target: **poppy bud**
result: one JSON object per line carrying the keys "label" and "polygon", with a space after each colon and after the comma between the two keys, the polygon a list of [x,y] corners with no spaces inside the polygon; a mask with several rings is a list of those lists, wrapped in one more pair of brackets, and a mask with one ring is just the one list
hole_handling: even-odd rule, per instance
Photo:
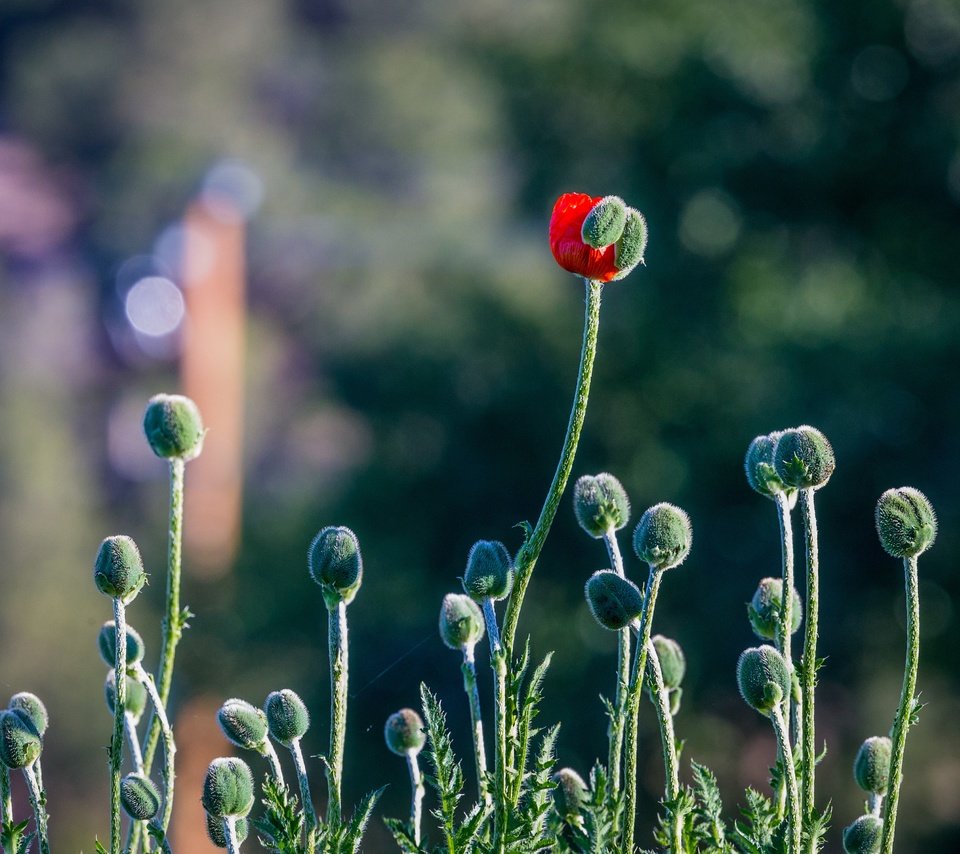
{"label": "poppy bud", "polygon": [[796,428],[783,431],[778,438],[774,451],[774,465],[776,473],[786,486],[802,489],[807,488],[820,488],[827,483],[835,468],[836,462],[831,444],[821,431],[807,424]]}
{"label": "poppy bud", "polygon": [[[782,599],[783,581],[779,578],[768,577],[761,580],[750,602],[747,606],[749,620],[756,635],[761,639],[772,640],[778,636],[783,604]],[[792,601],[791,624],[791,635],[797,631],[802,621],[802,604],[798,592],[794,588]]]}
{"label": "poppy bud", "polygon": [[9,769],[23,768],[31,765],[39,758],[42,748],[41,739],[33,725],[14,712],[8,710],[0,711],[0,761]]}
{"label": "poppy bud", "polygon": [[690,520],[686,512],[674,505],[664,502],[650,508],[644,512],[635,530],[633,540],[634,549],[638,557],[657,569],[665,570],[681,564],[687,557],[691,548],[692,532]]}
{"label": "poppy bud", "polygon": [[415,710],[408,708],[404,708],[390,715],[385,724],[384,735],[387,747],[393,752],[398,755],[404,756],[411,752],[417,755],[422,749],[426,740],[423,721]]}
{"label": "poppy bud", "polygon": [[509,594],[513,584],[513,569],[511,557],[505,546],[501,542],[480,540],[473,545],[469,553],[465,572],[462,581],[464,589],[474,600],[479,601],[487,598],[498,600],[506,598]]}
{"label": "poppy bud", "polygon": [[[146,689],[141,683],[129,676],[125,676],[125,711],[129,712],[135,720],[139,720],[146,708],[148,697]],[[115,671],[111,670],[107,675],[104,688],[107,706],[112,715],[115,711],[116,686]]]}
{"label": "poppy bud", "polygon": [[767,435],[760,435],[754,438],[748,448],[744,463],[745,472],[748,483],[752,489],[764,496],[771,498],[782,492],[787,488],[777,473],[774,464],[774,454],[777,441],[782,434],[778,431]]}
{"label": "poppy bud", "polygon": [[8,706],[8,710],[18,715],[26,722],[31,725],[40,737],[44,736],[48,726],[48,714],[44,703],[35,695],[29,692],[19,692],[11,697]]}
{"label": "poppy bud", "polygon": [[843,831],[843,846],[846,854],[878,854],[882,840],[883,823],[881,819],[874,815],[868,814],[860,817]]}
{"label": "poppy bud", "polygon": [[180,459],[188,461],[198,456],[201,451],[205,433],[199,411],[195,403],[187,397],[179,395],[158,394],[149,400],[144,417],[144,430],[147,440],[156,456],[167,459]]}
{"label": "poppy bud", "polygon": [[445,645],[452,649],[460,650],[473,646],[483,637],[485,630],[483,614],[478,605],[468,595],[451,593],[445,596],[442,602],[439,621],[440,635]]}
{"label": "poppy bud", "polygon": [[[206,812],[206,823],[208,836],[212,843],[217,847],[226,849],[228,847],[223,825],[223,820]],[[239,817],[235,819],[235,832],[238,843],[242,843],[247,838],[249,831],[249,824],[247,819],[243,817]]]}
{"label": "poppy bud", "polygon": [[630,512],[629,499],[622,485],[612,474],[602,473],[595,476],[585,475],[579,478],[574,487],[574,508],[576,517],[581,527],[591,536],[598,539],[603,537],[609,530],[619,530],[627,524]]}
{"label": "poppy bud", "polygon": [[772,711],[790,691],[791,679],[787,665],[781,654],[772,646],[764,645],[759,647],[745,650],[740,656],[737,666],[737,679],[740,692],[747,704],[768,717]]}
{"label": "poppy bud", "polygon": [[596,203],[591,209],[584,220],[581,230],[581,236],[584,243],[595,249],[602,249],[616,242],[622,235],[626,221],[626,207],[624,201],[616,196],[606,196]]}
{"label": "poppy bud", "polygon": [[218,818],[229,816],[247,816],[254,803],[254,784],[250,768],[243,760],[233,757],[221,757],[213,760],[208,767],[204,781],[201,799],[204,809],[210,814]]}
{"label": "poppy bud", "polygon": [[126,604],[134,599],[146,580],[146,576],[139,550],[131,537],[121,535],[108,537],[101,542],[94,566],[94,580],[99,590],[110,597],[118,598]]}
{"label": "poppy bud", "polygon": [[[116,662],[116,629],[115,622],[111,620],[105,623],[101,628],[98,635],[98,645],[102,660],[110,667],[114,667]],[[131,626],[127,625],[126,630],[126,663],[129,668],[142,660],[144,653],[144,646],[142,638]]]}
{"label": "poppy bud", "polygon": [[615,631],[626,627],[639,617],[643,609],[643,594],[634,583],[610,570],[601,570],[590,576],[585,586],[585,595],[588,606],[596,621],[604,628]]}
{"label": "poppy bud", "polygon": [[661,635],[655,635],[651,639],[657,653],[665,687],[671,691],[680,687],[685,673],[686,664],[684,654],[679,644],[674,640]]}
{"label": "poppy bud", "polygon": [[286,746],[303,737],[309,727],[309,714],[305,705],[300,697],[293,691],[288,688],[283,690],[271,692],[266,699],[264,708],[270,734],[273,739]]}
{"label": "poppy bud", "polygon": [[877,532],[882,546],[891,556],[904,558],[917,556],[928,549],[934,542],[937,532],[937,520],[931,504],[924,494],[910,486],[884,491],[878,502],[875,515]]}
{"label": "poppy bud", "polygon": [[884,795],[887,790],[891,758],[891,738],[881,736],[868,738],[861,746],[856,756],[853,768],[854,777],[859,787],[865,791],[878,795]]}
{"label": "poppy bud", "polygon": [[646,221],[642,214],[633,208],[627,208],[626,219],[622,235],[615,243],[614,252],[614,262],[619,272],[614,276],[614,280],[620,280],[624,278],[639,264],[643,262],[648,236],[648,230]]}
{"label": "poppy bud", "polygon": [[553,797],[556,810],[565,820],[576,819],[589,797],[589,791],[585,782],[577,772],[570,768],[563,768],[554,774],[552,778],[556,785],[553,791]]}
{"label": "poppy bud", "polygon": [[147,821],[153,818],[159,811],[161,804],[160,794],[152,781],[146,775],[132,773],[125,776],[120,782],[120,797],[123,808],[132,819],[139,821]]}
{"label": "poppy bud", "polygon": [[266,742],[268,727],[265,713],[242,699],[233,698],[225,701],[217,713],[217,719],[224,736],[233,744],[244,749],[260,750]]}
{"label": "poppy bud", "polygon": [[362,580],[362,560],[358,539],[351,529],[341,526],[328,526],[320,531],[311,543],[308,553],[308,564],[310,573],[315,582],[321,586],[327,606],[332,609],[341,601],[348,604],[352,601],[360,587]]}

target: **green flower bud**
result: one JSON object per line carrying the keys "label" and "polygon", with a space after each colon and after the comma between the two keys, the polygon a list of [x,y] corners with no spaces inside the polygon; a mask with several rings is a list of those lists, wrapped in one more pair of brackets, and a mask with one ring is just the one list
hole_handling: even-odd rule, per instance
{"label": "green flower bud", "polygon": [[639,617],[643,609],[643,594],[634,583],[610,570],[600,570],[590,576],[585,586],[585,595],[588,606],[596,621],[603,627],[610,630],[620,630],[628,626]]}
{"label": "green flower bud", "polygon": [[472,647],[483,637],[485,630],[484,618],[480,607],[468,595],[451,593],[445,596],[442,602],[439,621],[440,635],[445,645],[452,649],[462,650],[466,647]]}
{"label": "green flower bud", "polygon": [[348,604],[353,600],[362,582],[362,561],[359,543],[355,534],[347,527],[328,526],[320,531],[311,543],[308,553],[308,564],[310,573],[315,582],[321,586],[327,607],[333,609],[341,601]]}
{"label": "green flower bud", "polygon": [[685,657],[681,647],[676,641],[661,635],[656,635],[651,638],[659,660],[665,687],[671,691],[680,687],[685,673],[686,666]]}
{"label": "green flower bud", "polygon": [[205,432],[199,411],[195,403],[188,398],[180,395],[158,394],[149,400],[144,417],[144,431],[149,444],[156,455],[161,458],[191,460],[201,453]]}
{"label": "green flower bud", "polygon": [[882,546],[891,556],[904,558],[917,556],[928,549],[934,542],[937,532],[937,520],[932,505],[923,493],[911,487],[902,487],[885,491],[878,501],[875,515],[877,532]]}
{"label": "green flower bud", "polygon": [[737,666],[737,679],[740,692],[747,704],[768,717],[772,711],[790,691],[791,683],[789,669],[782,655],[772,646],[764,645],[759,647],[745,650],[740,656]]}
{"label": "green flower bud", "polygon": [[0,761],[9,769],[22,768],[32,765],[39,758],[42,748],[41,739],[33,725],[16,713],[8,710],[2,710],[0,714]]}
{"label": "green flower bud", "polygon": [[[111,620],[107,622],[102,626],[98,635],[98,645],[102,660],[110,667],[115,667],[116,651],[116,629],[115,622]],[[126,630],[126,662],[128,667],[142,661],[144,654],[144,644],[140,635],[131,626],[127,625]]]}
{"label": "green flower bud", "polygon": [[[125,676],[125,710],[131,714],[135,720],[139,720],[147,706],[148,695],[145,687],[135,679],[129,676]],[[111,670],[107,675],[104,688],[107,706],[111,714],[115,712],[116,685],[115,672]]]}
{"label": "green flower bud", "polygon": [[748,447],[744,463],[745,472],[748,483],[753,490],[766,497],[773,498],[787,488],[777,473],[774,464],[774,455],[776,444],[782,433],[778,431],[767,435],[762,435],[755,437]]}
{"label": "green flower bud", "polygon": [[204,808],[209,814],[218,818],[229,816],[246,816],[250,811],[254,803],[254,785],[251,770],[243,760],[233,757],[221,757],[213,760],[208,767],[204,781],[201,799]]}
{"label": "green flower bud", "polygon": [[886,794],[890,767],[892,746],[890,737],[869,737],[861,746],[857,754],[853,768],[854,777],[859,787],[865,791],[879,795]]}
{"label": "green flower bud", "polygon": [[835,468],[836,463],[834,453],[829,441],[823,433],[814,427],[805,425],[781,432],[774,450],[774,464],[776,473],[786,486],[799,489],[808,488],[820,488],[827,483]]}
{"label": "green flower bud", "polygon": [[[224,849],[228,847],[223,825],[223,819],[215,817],[206,812],[206,822],[208,837],[215,846]],[[238,843],[242,843],[247,838],[249,831],[249,824],[247,819],[242,817],[235,818],[235,832]]]}
{"label": "green flower bud", "polygon": [[665,502],[656,505],[645,511],[635,530],[633,540],[634,549],[638,557],[652,566],[662,570],[677,566],[683,562],[690,552],[692,537],[691,523],[687,513],[674,505]]}
{"label": "green flower bud", "polygon": [[424,731],[424,722],[415,710],[408,708],[404,708],[390,715],[385,723],[384,734],[387,747],[396,754],[403,756],[411,752],[417,755],[422,749],[426,740],[426,735]]}
{"label": "green flower bud", "polygon": [[[748,617],[755,633],[760,639],[771,640],[776,639],[781,621],[783,583],[781,578],[768,577],[761,580],[751,600],[747,605]],[[798,630],[802,621],[802,604],[798,592],[794,588],[792,601],[791,624],[791,635]]]}
{"label": "green flower bud", "polygon": [[475,543],[470,550],[464,575],[462,581],[465,592],[478,602],[486,598],[497,600],[507,598],[513,585],[513,569],[511,557],[505,546],[501,542],[481,540]]}
{"label": "green flower bud", "polygon": [[882,819],[874,815],[868,814],[860,817],[843,831],[843,846],[846,854],[877,854],[880,850],[883,827]]}
{"label": "green flower bud", "polygon": [[615,244],[615,250],[614,263],[620,272],[613,279],[618,280],[625,278],[638,264],[643,263],[645,249],[647,244],[648,232],[646,220],[641,213],[632,208],[627,208],[626,219],[622,234]]}
{"label": "green flower bud", "polygon": [[146,581],[146,576],[140,554],[135,542],[129,536],[109,536],[100,544],[94,567],[94,580],[99,590],[109,596],[120,599],[126,604],[133,600]]}
{"label": "green flower bud", "polygon": [[566,820],[576,819],[589,797],[589,791],[585,782],[577,772],[570,768],[564,768],[553,774],[552,779],[556,784],[553,792],[554,804],[558,813]]}
{"label": "green flower bud", "polygon": [[225,701],[217,713],[218,723],[225,737],[233,744],[242,748],[260,751],[267,739],[268,726],[265,713],[242,699],[234,698]]}
{"label": "green flower bud", "polygon": [[266,699],[264,708],[270,734],[273,739],[286,746],[303,737],[309,727],[309,714],[305,705],[300,697],[293,691],[289,689],[271,692]]}
{"label": "green flower bud", "polygon": [[18,692],[11,697],[8,706],[8,710],[18,715],[26,722],[33,727],[37,734],[42,738],[47,730],[49,719],[45,705],[37,696],[29,692]]}
{"label": "green flower bud", "polygon": [[147,821],[153,818],[159,811],[161,804],[161,797],[154,783],[147,777],[141,774],[132,773],[125,776],[120,783],[120,793],[121,803],[126,813],[133,819],[139,821]]}
{"label": "green flower bud", "polygon": [[618,530],[624,527],[629,519],[630,507],[628,496],[619,481],[612,474],[602,473],[595,476],[585,475],[578,479],[574,488],[574,507],[576,517],[581,527],[591,536],[598,539],[603,537],[609,530]]}
{"label": "green flower bud", "polygon": [[587,215],[582,225],[581,234],[583,242],[595,249],[602,249],[616,242],[622,235],[626,221],[626,207],[624,201],[616,196],[606,196],[596,203]]}

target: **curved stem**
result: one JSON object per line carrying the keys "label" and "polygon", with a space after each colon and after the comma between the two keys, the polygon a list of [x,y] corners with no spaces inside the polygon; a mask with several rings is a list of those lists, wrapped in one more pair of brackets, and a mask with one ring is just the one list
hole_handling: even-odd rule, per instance
{"label": "curved stem", "polygon": [[801,797],[803,814],[807,818],[814,813],[815,751],[815,730],[814,717],[817,662],[816,657],[818,626],[819,567],[818,550],[818,536],[814,502],[814,491],[811,487],[801,490],[800,499],[805,533],[806,553],[806,588],[805,633],[801,675],[802,713],[802,771],[803,783]]}
{"label": "curved stem", "polygon": [[891,762],[884,808],[881,844],[881,854],[892,854],[900,789],[903,777],[902,769],[907,732],[911,724],[911,714],[913,710],[918,668],[920,640],[919,616],[919,594],[917,564],[917,557],[904,558],[905,582],[907,602],[907,639],[904,677],[899,706],[892,733]]}
{"label": "curved stem", "polygon": [[345,743],[348,693],[348,635],[346,603],[339,601],[334,608],[328,610],[328,648],[331,688],[330,737],[327,770],[328,791],[327,822],[334,827],[340,826],[341,818],[341,790]]}
{"label": "curved stem", "polygon": [[[619,630],[618,647],[617,680],[614,706],[616,717],[611,721],[608,736],[609,743],[608,766],[610,781],[614,793],[619,792],[621,784],[621,759],[623,751],[625,708],[625,701],[630,673],[631,642],[630,627]],[[611,527],[604,535],[604,540],[613,569],[619,576],[624,577],[623,561],[615,531]]]}
{"label": "curved stem", "polygon": [[134,667],[134,673],[137,680],[143,685],[149,696],[154,710],[154,717],[158,722],[164,746],[164,768],[163,773],[164,793],[163,808],[159,824],[163,832],[166,833],[172,815],[175,783],[175,758],[176,748],[173,733],[169,723],[163,703],[153,678],[138,662]]}
{"label": "curved stem", "polygon": [[124,715],[124,726],[127,739],[127,744],[131,754],[131,759],[136,773],[143,774],[143,760],[136,725],[136,721],[131,712],[126,711]]}
{"label": "curved stem", "polygon": [[282,769],[277,753],[268,737],[264,743],[261,753],[267,760],[270,766],[271,772],[276,782],[281,785],[285,785]]}
{"label": "curved stem", "polygon": [[317,825],[317,817],[313,806],[305,764],[301,751],[299,739],[294,739],[289,746],[295,765],[306,821],[306,831],[308,851],[313,851],[313,832]]}
{"label": "curved stem", "polygon": [[35,817],[38,841],[41,854],[50,854],[48,841],[47,814],[44,803],[44,797],[32,766],[25,766],[23,770],[27,785],[28,795]]}
{"label": "curved stem", "polygon": [[228,854],[240,854],[240,844],[237,838],[236,829],[236,818],[233,816],[227,816],[222,819],[224,827],[224,835],[227,845]]}
{"label": "curved stem", "polygon": [[473,645],[468,645],[463,648],[463,657],[462,670],[464,681],[464,689],[468,697],[471,719],[471,728],[479,795],[487,806],[491,805],[492,801],[487,784],[487,769],[482,719]]}
{"label": "curved stem", "polygon": [[113,597],[113,605],[115,624],[115,642],[114,729],[110,745],[111,801],[111,851],[120,852],[121,843],[120,784],[123,741],[124,737],[126,704],[126,632],[125,607],[121,598]]}
{"label": "curved stem", "polygon": [[515,562],[515,585],[507,606],[504,627],[503,643],[508,652],[512,650],[520,611],[527,586],[557,510],[571,471],[585,416],[597,343],[601,299],[603,283],[585,279],[586,301],[584,331],[576,390],[560,460],[536,525],[518,553]]}
{"label": "curved stem", "polygon": [[782,705],[776,705],[771,712],[771,719],[777,740],[779,751],[784,763],[787,785],[787,796],[790,814],[789,821],[789,842],[791,854],[798,854],[801,850],[801,814],[798,787],[792,751],[789,740],[789,735],[782,709]]}
{"label": "curved stem", "polygon": [[501,643],[499,629],[492,599],[488,597],[481,602],[491,654],[491,664],[494,680],[495,710],[494,720],[495,728],[495,779],[493,796],[494,804],[493,842],[495,851],[502,853],[505,849],[505,839],[507,819],[507,752],[506,735],[508,722],[506,690],[507,672],[506,651]]}
{"label": "curved stem", "polygon": [[671,813],[673,820],[671,828],[671,850],[677,854],[683,854],[682,841],[682,814],[676,810],[676,800],[680,792],[679,775],[679,767],[669,694],[664,683],[662,671],[658,655],[652,641],[648,641],[647,646],[648,665],[654,703],[657,713],[665,772],[665,800],[671,804]]}
{"label": "curved stem", "polygon": [[411,818],[415,843],[419,846],[421,839],[420,827],[421,823],[422,803],[425,793],[425,789],[419,767],[416,751],[408,750],[406,756],[412,789]]}

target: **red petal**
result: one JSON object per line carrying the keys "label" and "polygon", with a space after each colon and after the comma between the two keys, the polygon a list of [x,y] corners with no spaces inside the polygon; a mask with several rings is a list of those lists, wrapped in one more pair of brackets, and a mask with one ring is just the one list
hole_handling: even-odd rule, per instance
{"label": "red petal", "polygon": [[549,229],[549,236],[552,253],[560,266],[571,273],[604,282],[611,280],[619,271],[614,264],[615,246],[609,246],[602,250],[593,249],[583,242],[581,233],[584,220],[592,208],[603,197],[594,197],[581,193],[567,193],[560,196],[554,207]]}

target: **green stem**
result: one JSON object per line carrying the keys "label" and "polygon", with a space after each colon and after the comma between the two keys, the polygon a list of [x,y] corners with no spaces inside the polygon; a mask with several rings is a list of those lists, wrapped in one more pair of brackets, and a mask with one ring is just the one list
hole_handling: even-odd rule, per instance
{"label": "green stem", "polygon": [[115,664],[114,729],[110,745],[111,799],[111,852],[121,852],[121,823],[120,786],[122,753],[125,725],[126,699],[126,632],[125,607],[121,598],[113,597],[113,605],[115,624]]}
{"label": "green stem", "polygon": [[346,603],[340,601],[328,613],[328,648],[331,688],[330,736],[327,769],[328,792],[327,821],[333,828],[341,824],[341,791],[345,744],[348,691],[348,632],[346,610]]}
{"label": "green stem", "polygon": [[422,776],[420,772],[416,751],[410,749],[406,755],[412,790],[411,821],[415,843],[419,846],[421,839],[421,824],[422,804],[425,792]]}
{"label": "green stem", "polygon": [[464,682],[464,689],[468,697],[472,728],[471,728],[479,795],[486,805],[490,806],[492,801],[487,784],[487,769],[482,719],[473,644],[463,647],[463,657],[462,670]]}
{"label": "green stem", "polygon": [[786,777],[789,809],[790,813],[789,822],[789,849],[792,854],[799,854],[801,847],[802,829],[800,802],[795,768],[788,730],[782,709],[782,705],[776,705],[771,712],[771,719],[777,740],[779,753],[783,759]]}
{"label": "green stem", "polygon": [[271,742],[266,739],[260,753],[266,758],[270,766],[272,776],[279,785],[284,786],[285,784],[281,765],[277,754]]}
{"label": "green stem", "polygon": [[905,669],[900,701],[892,735],[891,762],[884,808],[881,854],[892,854],[899,797],[903,776],[903,762],[907,732],[911,724],[911,713],[913,709],[917,678],[920,642],[918,573],[916,556],[904,558],[905,582],[907,605],[907,637]]}
{"label": "green stem", "polygon": [[176,749],[174,737],[162,700],[153,678],[138,662],[134,667],[134,673],[137,680],[144,686],[152,703],[155,717],[158,722],[164,746],[164,763],[163,774],[164,792],[163,809],[159,825],[165,834],[171,819],[174,799],[175,777],[175,757]]}
{"label": "green stem", "polygon": [[[168,839],[164,832],[160,844],[160,851],[164,854],[172,854]],[[150,827],[158,831],[162,832],[156,821],[150,822]]]}
{"label": "green stem", "polygon": [[504,623],[503,644],[509,653],[513,647],[519,616],[527,586],[557,510],[571,471],[585,416],[597,343],[601,299],[603,283],[585,279],[586,293],[585,323],[576,391],[559,462],[536,525],[516,556],[515,586],[508,602]]}
{"label": "green stem", "polygon": [[[10,772],[8,768],[0,763],[0,826],[4,825],[13,820],[13,814],[10,783]],[[0,850],[2,850],[2,844],[0,844]]]}
{"label": "green stem", "polygon": [[[784,492],[779,492],[775,498],[777,508],[781,542],[782,564],[782,604],[777,639],[777,648],[786,662],[791,673],[793,672],[793,665],[791,647],[793,612],[794,564],[793,536],[789,502]],[[783,716],[786,721],[790,721],[790,708],[791,698],[789,694],[783,700]]]}
{"label": "green stem", "polygon": [[[609,746],[608,767],[611,785],[615,794],[619,792],[621,784],[621,759],[623,750],[625,707],[627,688],[629,683],[631,648],[630,627],[620,630],[618,642],[617,680],[614,706],[616,717],[611,721],[608,733]],[[624,577],[623,561],[615,531],[611,528],[603,536],[613,570],[620,576]]]}
{"label": "green stem", "polygon": [[507,753],[506,734],[508,722],[506,689],[507,673],[506,651],[502,645],[492,598],[487,597],[481,602],[490,647],[491,663],[494,679],[495,709],[495,769],[493,842],[495,851],[500,854],[505,851],[505,842],[507,819]]}
{"label": "green stem", "polygon": [[313,832],[317,825],[317,817],[313,806],[305,764],[300,746],[300,739],[294,739],[289,746],[294,762],[306,820],[305,825],[307,840],[307,852],[312,852],[314,848]]}
{"label": "green stem", "polygon": [[647,646],[648,665],[654,704],[656,709],[660,734],[665,774],[665,801],[671,805],[672,824],[671,829],[671,854],[683,854],[682,839],[682,831],[683,815],[676,808],[676,801],[680,792],[679,775],[679,767],[669,694],[664,683],[662,671],[658,655],[652,641],[648,641]]}
{"label": "green stem", "polygon": [[810,488],[801,489],[800,500],[805,534],[806,552],[806,584],[805,635],[801,674],[802,714],[802,772],[803,783],[801,800],[804,817],[811,817],[814,811],[815,753],[815,726],[814,721],[816,677],[817,665],[816,659],[818,628],[819,567],[818,550],[818,536],[814,502],[814,490]]}
{"label": "green stem", "polygon": [[124,715],[124,727],[127,740],[127,744],[131,754],[131,759],[135,772],[139,774],[143,774],[143,761],[139,739],[136,727],[136,720],[131,712],[126,711]]}
{"label": "green stem", "polygon": [[227,845],[228,854],[240,854],[240,844],[237,838],[236,829],[236,818],[233,816],[227,816],[222,819],[224,826],[224,835]]}
{"label": "green stem", "polygon": [[651,565],[645,593],[643,610],[635,629],[638,635],[636,650],[627,699],[628,715],[625,754],[625,781],[626,795],[624,817],[624,842],[622,849],[626,852],[632,852],[635,832],[637,789],[637,752],[639,708],[651,631],[652,619],[663,571]]}
{"label": "green stem", "polygon": [[[38,841],[41,854],[50,854],[48,839],[48,818],[44,803],[44,797],[32,766],[25,766],[23,770],[27,785],[29,798],[35,817]],[[113,851],[119,851],[118,847]]]}

